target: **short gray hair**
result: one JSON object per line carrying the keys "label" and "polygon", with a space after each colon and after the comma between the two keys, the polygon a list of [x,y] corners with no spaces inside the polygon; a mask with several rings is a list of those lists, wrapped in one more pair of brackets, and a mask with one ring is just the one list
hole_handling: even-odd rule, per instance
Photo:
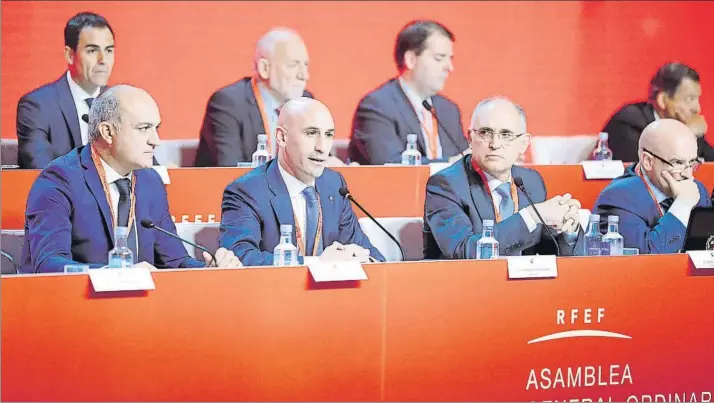
{"label": "short gray hair", "polygon": [[102,122],[107,122],[115,126],[119,130],[121,123],[121,105],[117,94],[118,90],[121,86],[115,86],[107,89],[100,94],[93,102],[89,112],[88,133],[88,140],[90,143],[100,137],[99,127]]}
{"label": "short gray hair", "polygon": [[283,41],[294,38],[298,38],[302,39],[298,33],[291,29],[283,27],[276,27],[264,34],[258,41],[256,45],[253,62],[253,72],[256,77],[258,74],[258,63],[261,58],[268,57],[272,57],[274,50],[276,44]]}
{"label": "short gray hair", "polygon": [[470,125],[471,126],[476,118],[482,111],[486,107],[492,103],[500,101],[506,102],[512,105],[517,111],[522,120],[524,128],[524,132],[527,131],[527,117],[525,112],[523,108],[518,104],[514,102],[508,98],[504,96],[497,95],[485,99],[479,102],[477,106],[475,107],[471,118]]}

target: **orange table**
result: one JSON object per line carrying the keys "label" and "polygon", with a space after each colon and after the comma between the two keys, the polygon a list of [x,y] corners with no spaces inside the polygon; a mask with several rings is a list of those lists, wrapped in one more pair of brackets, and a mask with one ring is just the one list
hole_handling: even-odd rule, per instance
{"label": "orange table", "polygon": [[23,401],[239,401],[243,400],[324,401],[409,401],[530,401],[580,399],[673,401],[675,393],[680,401],[711,401],[714,388],[714,276],[693,276],[686,255],[558,259],[558,279],[508,281],[505,261],[430,262],[365,265],[369,281],[317,286],[304,268],[168,271],[155,273],[156,291],[97,295],[85,275],[42,275],[7,277],[2,279],[2,400]]}
{"label": "orange table", "polygon": [[[401,216],[423,216],[425,188],[429,175],[429,167],[369,166],[336,168],[343,174],[354,197],[376,217]],[[249,170],[242,168],[179,168],[168,170],[172,184],[167,186],[170,209],[176,221],[208,221],[211,215],[216,222],[220,220],[220,207],[224,189],[228,184]],[[580,201],[584,208],[592,209],[599,193],[608,184],[609,180],[586,180],[580,165],[544,165],[530,167],[540,172],[545,181],[549,197],[569,192]],[[0,173],[0,185],[2,212],[2,229],[22,228],[27,196],[31,186],[40,171],[5,170]],[[706,163],[695,174],[710,191],[714,186],[714,163]],[[365,216],[355,208],[359,217]]]}

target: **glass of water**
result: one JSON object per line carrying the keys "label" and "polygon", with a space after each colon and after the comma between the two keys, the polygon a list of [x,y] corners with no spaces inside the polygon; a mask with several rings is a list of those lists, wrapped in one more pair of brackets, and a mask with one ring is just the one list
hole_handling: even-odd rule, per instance
{"label": "glass of water", "polygon": [[84,273],[88,272],[89,268],[89,265],[83,264],[68,264],[64,266],[64,273]]}

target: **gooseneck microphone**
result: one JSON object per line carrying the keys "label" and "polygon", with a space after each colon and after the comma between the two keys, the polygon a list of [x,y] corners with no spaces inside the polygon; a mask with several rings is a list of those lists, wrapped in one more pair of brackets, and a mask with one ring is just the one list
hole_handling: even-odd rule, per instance
{"label": "gooseneck microphone", "polygon": [[[452,135],[451,134],[438,118],[434,109],[431,104],[429,104],[425,99],[422,103],[422,105],[426,110],[430,112],[440,128],[444,130],[450,137]],[[462,152],[464,151],[460,151],[459,150],[459,154],[463,157],[466,155]],[[462,136],[463,138],[463,133]]]}
{"label": "gooseneck microphone", "polygon": [[347,199],[353,203],[383,231],[398,247],[402,256],[402,261],[406,261],[405,254],[403,249],[401,245],[394,236],[381,225],[376,219],[355,200],[347,188],[343,187],[339,189],[339,194]]}
{"label": "gooseneck microphone", "polygon": [[514,177],[513,180],[514,184],[521,190],[526,197],[530,205],[533,209],[537,216],[540,220],[545,230],[553,241],[555,245],[556,249],[556,256],[560,256],[560,251],[558,243],[551,231],[551,228],[546,224],[544,220],[535,206],[535,204],[526,190],[521,177]]}
{"label": "gooseneck microphone", "polygon": [[145,228],[150,229],[154,229],[167,235],[208,253],[211,257],[215,266],[217,266],[217,261],[215,255],[206,248],[187,240],[182,238],[175,234],[156,226],[151,220],[147,219],[141,220],[141,225]]}

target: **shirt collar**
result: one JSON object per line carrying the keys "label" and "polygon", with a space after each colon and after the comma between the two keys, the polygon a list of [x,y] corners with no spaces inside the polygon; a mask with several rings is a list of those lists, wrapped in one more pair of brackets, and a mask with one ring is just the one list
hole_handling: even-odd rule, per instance
{"label": "shirt collar", "polygon": [[[641,171],[642,175],[641,175],[644,179],[646,183],[652,191],[653,194],[657,202],[657,203],[661,203],[663,201],[668,198],[664,193],[651,182],[647,174],[646,173]],[[641,169],[642,168],[638,165],[637,169]]]}
{"label": "shirt collar", "polygon": [[653,112],[655,120],[659,120],[660,118],[657,113],[656,110],[653,109]]}
{"label": "shirt collar", "polygon": [[84,102],[85,99],[90,98],[95,98],[99,96],[100,90],[99,86],[95,91],[94,94],[89,94],[74,81],[70,74],[69,69],[66,74],[71,94],[76,103],[80,102]]}
{"label": "shirt collar", "polygon": [[289,194],[291,198],[296,196],[300,194],[304,189],[310,185],[306,184],[295,177],[286,171],[281,165],[280,161],[276,161],[278,164],[279,171],[282,178],[287,188]]}
{"label": "shirt collar", "polygon": [[273,95],[261,81],[257,81],[257,86],[261,96],[264,104],[263,106],[268,113],[275,114],[277,109],[282,105],[277,101]]}
{"label": "shirt collar", "polygon": [[131,180],[131,172],[125,176],[120,175],[119,173],[108,164],[100,157],[100,160],[102,164],[105,174],[106,183],[111,184],[120,179],[124,179],[125,178]]}
{"label": "shirt collar", "polygon": [[484,170],[485,171],[483,171],[486,177],[488,186],[492,194],[494,192],[496,188],[497,188],[504,183],[511,183],[511,179],[509,174],[509,180],[506,182],[504,182],[494,177]]}
{"label": "shirt collar", "polygon": [[[401,75],[398,79],[400,86],[406,95],[408,99],[413,106],[417,111],[423,109],[422,103],[424,100],[419,97],[409,86],[405,81]],[[429,97],[425,100],[431,105],[433,105],[431,97]]]}

